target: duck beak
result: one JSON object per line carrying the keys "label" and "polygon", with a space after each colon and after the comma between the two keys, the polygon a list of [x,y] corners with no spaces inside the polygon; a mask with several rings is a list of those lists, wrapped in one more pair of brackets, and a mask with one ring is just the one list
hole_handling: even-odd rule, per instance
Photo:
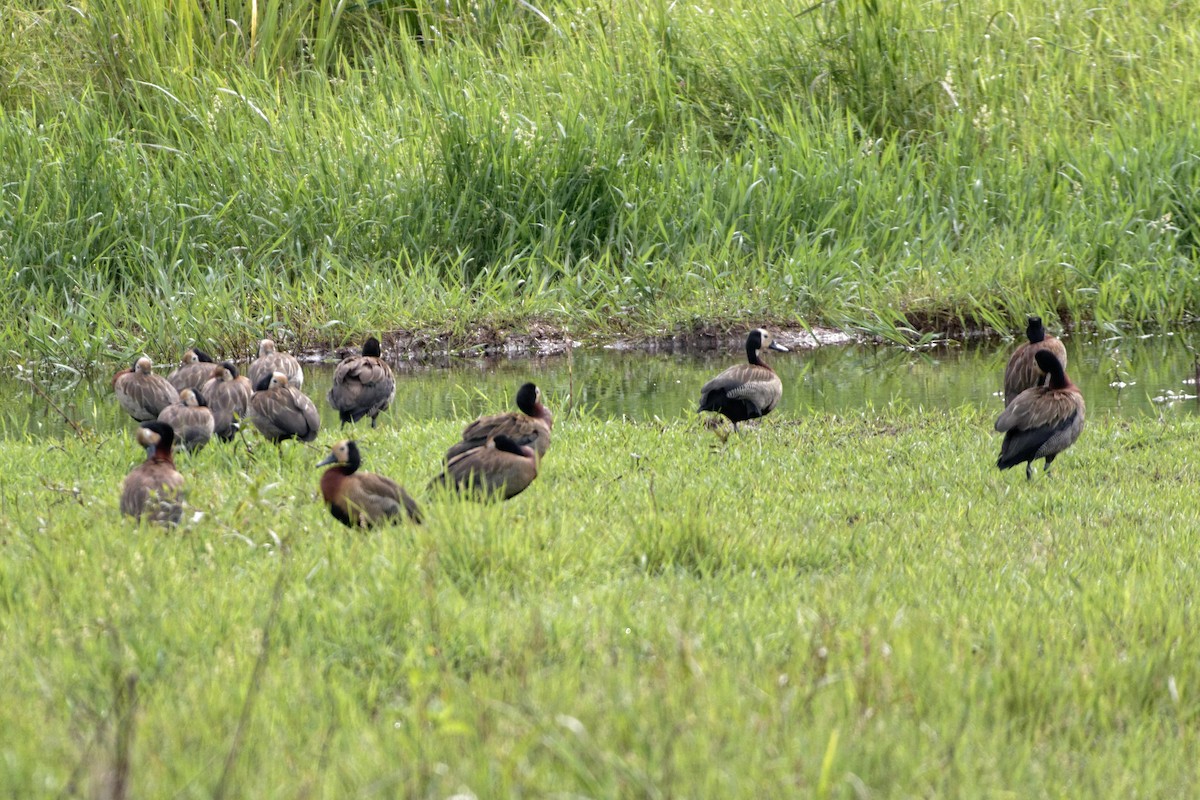
{"label": "duck beak", "polygon": [[338,458],[331,452],[326,458],[316,464],[315,467],[320,467],[328,465],[335,464],[339,463]]}
{"label": "duck beak", "polygon": [[781,352],[789,352],[789,348],[773,340],[769,346],[769,350],[770,349]]}

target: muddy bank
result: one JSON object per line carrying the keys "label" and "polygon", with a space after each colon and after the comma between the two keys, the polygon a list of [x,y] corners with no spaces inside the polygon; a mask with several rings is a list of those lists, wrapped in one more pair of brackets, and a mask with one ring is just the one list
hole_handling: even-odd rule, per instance
{"label": "muddy bank", "polygon": [[[381,336],[386,358],[394,360],[433,360],[460,357],[526,357],[559,355],[578,347],[657,353],[691,353],[718,350],[736,350],[743,346],[748,327],[709,325],[687,330],[649,334],[635,334],[616,336],[592,333],[580,334],[544,322],[508,328],[497,326],[478,326],[466,332],[432,331],[386,331]],[[770,328],[777,341],[794,350],[812,349],[822,346],[848,344],[857,340],[843,331],[827,328]],[[337,359],[358,352],[358,343],[351,342],[344,346],[333,347],[307,342],[298,353],[305,361],[314,362]]]}

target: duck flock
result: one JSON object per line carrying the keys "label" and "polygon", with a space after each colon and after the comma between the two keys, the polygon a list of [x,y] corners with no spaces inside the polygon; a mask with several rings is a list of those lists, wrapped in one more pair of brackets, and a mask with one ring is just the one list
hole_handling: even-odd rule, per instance
{"label": "duck flock", "polygon": [[[245,377],[231,360],[218,363],[198,348],[187,349],[180,366],[164,378],[154,373],[151,360],[143,356],[113,378],[113,390],[120,404],[140,425],[135,436],[147,457],[124,480],[120,504],[122,514],[163,524],[177,524],[182,517],[184,481],[172,458],[176,445],[192,453],[213,439],[232,441],[248,420],[268,442],[314,441],[321,427],[316,405],[302,390],[305,375],[297,358],[277,350],[272,339],[263,339]],[[1010,357],[1004,376],[1005,409],[996,421],[995,431],[1005,433],[997,466],[1003,470],[1025,462],[1027,479],[1032,477],[1032,462],[1042,458],[1046,468],[1078,438],[1084,424],[1085,406],[1080,390],[1065,375],[1067,356],[1061,341],[1047,334],[1040,317],[1029,316],[1025,342]],[[474,499],[509,499],[524,491],[537,478],[539,461],[549,449],[554,419],[536,385],[525,382],[515,395],[518,411],[485,416],[469,424],[447,452],[443,471],[429,483]],[[420,524],[422,514],[416,501],[394,480],[361,470],[361,453],[354,439],[336,442],[319,466],[329,466],[320,479],[319,490],[332,516],[350,528],[408,519]],[[724,415],[733,425],[765,416],[777,406],[783,394],[782,380],[762,357],[763,350],[788,351],[763,328],[751,330],[746,341],[746,362],[728,368],[701,386],[698,411]],[[396,380],[383,357],[379,340],[368,337],[360,354],[339,362],[327,400],[344,426],[370,417],[372,428],[394,399]]]}

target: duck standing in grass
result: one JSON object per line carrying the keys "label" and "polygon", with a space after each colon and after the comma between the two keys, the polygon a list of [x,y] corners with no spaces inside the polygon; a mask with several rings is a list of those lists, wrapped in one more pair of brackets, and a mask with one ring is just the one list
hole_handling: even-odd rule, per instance
{"label": "duck standing in grass", "polygon": [[172,453],[174,433],[170,425],[157,421],[143,422],[136,434],[137,441],[146,451],[146,460],[131,471],[124,480],[120,502],[121,513],[138,519],[145,518],[160,524],[177,524],[182,516],[182,496],[183,478],[174,465]]}
{"label": "duck standing in grass", "polygon": [[287,439],[295,438],[307,443],[315,439],[320,427],[319,412],[311,399],[289,384],[287,376],[280,371],[261,380],[250,400],[250,419],[258,430],[269,440],[277,444]]}
{"label": "duck standing in grass", "polygon": [[230,441],[240,428],[240,420],[247,416],[253,389],[248,379],[244,376],[239,375],[236,365],[227,361],[214,368],[211,372],[211,378],[202,386],[201,394],[206,399],[214,420],[214,431],[222,441]]}
{"label": "duck standing in grass", "polygon": [[153,373],[151,360],[143,355],[135,363],[133,369],[120,371],[114,377],[112,383],[114,391],[121,406],[138,422],[155,421],[164,408],[179,401],[178,391],[164,378]]}
{"label": "duck standing in grass", "polygon": [[198,348],[189,348],[185,352],[181,361],[181,365],[170,374],[167,379],[176,390],[181,392],[185,388],[200,390],[204,384],[212,375],[212,369],[214,365],[212,357]]}
{"label": "duck standing in grass", "polygon": [[383,359],[379,340],[372,336],[364,343],[361,355],[348,357],[340,362],[335,370],[332,386],[327,395],[328,402],[338,412],[342,425],[356,422],[365,416],[370,416],[372,428],[376,427],[377,415],[389,407],[395,395],[395,379],[390,366]]}
{"label": "duck standing in grass", "polygon": [[287,353],[278,352],[274,341],[268,337],[260,341],[258,356],[251,363],[247,371],[251,385],[257,388],[264,378],[268,379],[276,372],[281,372],[286,376],[290,385],[297,390],[302,389],[304,379],[302,367],[295,357]]}
{"label": "duck standing in grass", "polygon": [[788,348],[775,342],[768,331],[760,328],[751,331],[746,342],[747,363],[732,366],[703,385],[698,412],[718,412],[731,420],[735,433],[739,422],[763,417],[774,409],[782,397],[782,382],[772,368],[762,360],[760,353],[766,349],[787,352]]}
{"label": "duck standing in grass", "polygon": [[526,489],[538,475],[538,457],[533,447],[519,445],[507,436],[502,434],[489,439],[484,446],[475,448],[457,455],[449,460],[444,471],[431,481],[430,488],[440,485],[453,487],[460,492],[468,492],[476,499],[482,500],[497,496],[505,500],[512,498]]}
{"label": "duck standing in grass", "polygon": [[1027,480],[1032,477],[1032,462],[1038,458],[1044,458],[1047,473],[1055,457],[1074,443],[1084,426],[1085,404],[1080,391],[1067,377],[1062,364],[1050,350],[1040,350],[1035,356],[1037,366],[1050,377],[1048,385],[1029,388],[1019,394],[1007,407],[995,423],[995,430],[1005,434],[997,465],[1002,471],[1025,461]]}
{"label": "duck standing in grass", "polygon": [[516,395],[516,402],[519,412],[511,412],[481,417],[464,428],[461,441],[452,446],[446,454],[447,461],[472,449],[485,446],[489,439],[503,435],[519,446],[531,447],[539,458],[545,455],[550,445],[553,415],[543,403],[540,389],[529,381],[520,387]]}
{"label": "duck standing in grass", "polygon": [[1027,389],[1045,383],[1046,374],[1038,367],[1035,359],[1036,353],[1043,350],[1051,352],[1057,359],[1065,371],[1067,363],[1067,355],[1063,343],[1056,337],[1047,335],[1041,317],[1032,315],[1027,318],[1026,334],[1028,341],[1019,346],[1012,354],[1007,364],[1004,377],[1005,406],[1009,405],[1020,394]]}
{"label": "duck standing in grass", "polygon": [[415,523],[421,523],[421,512],[415,501],[394,481],[384,476],[360,471],[361,456],[357,443],[351,440],[345,440],[334,444],[329,455],[316,466],[331,465],[320,478],[320,491],[333,517],[349,527],[371,527],[378,523],[399,521],[402,513]]}
{"label": "duck standing in grass", "polygon": [[199,393],[189,388],[184,388],[179,394],[179,402],[169,406],[161,412],[158,419],[170,425],[174,432],[176,439],[186,452],[196,452],[203,448],[210,440],[214,432],[214,417]]}

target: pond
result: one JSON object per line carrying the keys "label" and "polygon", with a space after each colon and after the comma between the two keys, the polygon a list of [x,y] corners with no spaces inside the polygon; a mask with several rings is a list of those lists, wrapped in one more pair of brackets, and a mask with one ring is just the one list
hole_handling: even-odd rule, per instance
{"label": "pond", "polygon": [[[701,384],[721,369],[744,360],[744,351],[732,345],[727,352],[673,353],[578,349],[569,355],[515,358],[462,358],[395,362],[398,381],[395,405],[380,420],[397,413],[419,418],[442,415],[465,420],[484,413],[510,409],[515,388],[528,379],[541,385],[553,410],[561,413],[567,400],[605,418],[674,419],[694,412]],[[784,397],[776,415],[799,415],[812,412],[849,412],[898,404],[933,410],[975,405],[1001,411],[1002,375],[1015,343],[986,343],[940,346],[915,352],[891,346],[846,345],[769,355],[769,360],[784,381]],[[1067,337],[1068,375],[1082,388],[1090,415],[1200,414],[1194,395],[1194,358],[1190,332],[1139,338]],[[114,398],[107,377],[87,380],[71,374],[43,372],[36,375],[39,386],[74,420],[104,433],[131,423]],[[0,436],[62,436],[66,426],[59,414],[19,374],[0,377]],[[306,364],[304,390],[317,401],[325,425],[335,426],[338,421],[325,400],[334,364]]]}

